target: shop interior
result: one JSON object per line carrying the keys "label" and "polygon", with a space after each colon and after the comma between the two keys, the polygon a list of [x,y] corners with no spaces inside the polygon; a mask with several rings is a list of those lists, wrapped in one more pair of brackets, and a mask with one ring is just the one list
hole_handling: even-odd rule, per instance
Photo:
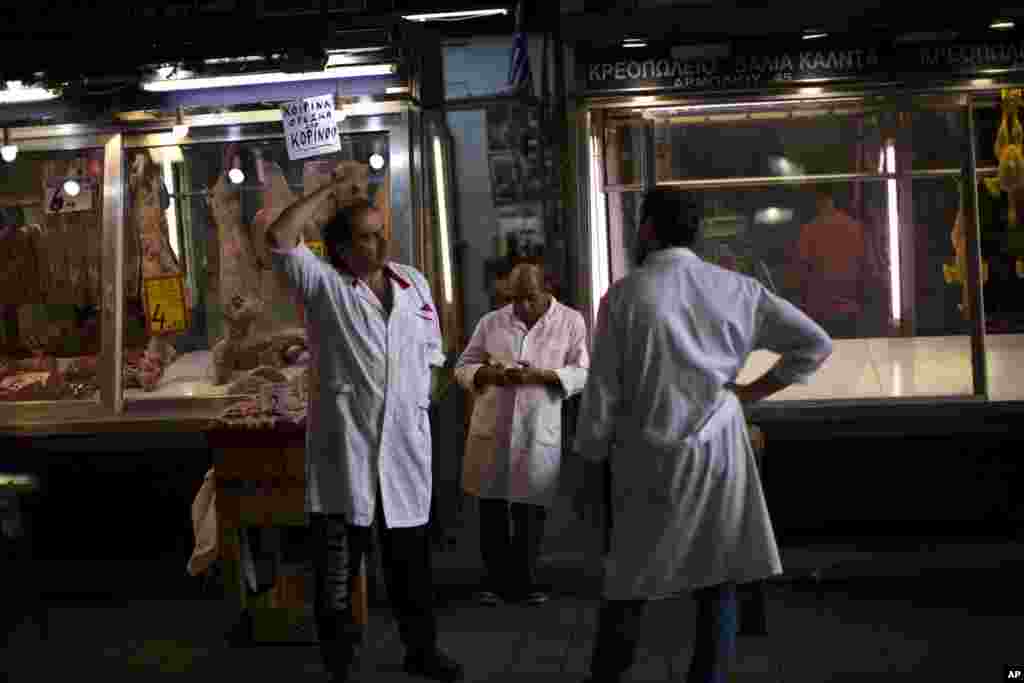
{"label": "shop interior", "polygon": [[[835,353],[809,384],[791,387],[768,400],[809,401],[968,396],[979,393],[971,342],[973,327],[968,289],[965,190],[969,188],[968,117],[974,134],[986,328],[987,393],[992,400],[1020,399],[1023,393],[1009,371],[1024,349],[1024,249],[1019,238],[1024,228],[1013,209],[1021,188],[999,165],[1011,156],[1019,96],[988,93],[965,95],[825,96],[819,87],[811,97],[676,103],[666,97],[625,98],[590,111],[592,172],[602,180],[592,188],[604,205],[591,209],[591,222],[607,229],[593,231],[594,249],[608,249],[611,281],[629,272],[643,187],[653,186],[691,192],[704,214],[696,250],[703,258],[748,275],[812,315],[835,339]],[[771,366],[775,355],[761,350],[753,354],[739,381],[749,381]]]}
{"label": "shop interior", "polygon": [[[338,97],[339,151],[304,159],[289,158],[279,110],[241,107],[216,113],[148,112],[143,126],[124,125],[115,154],[120,180],[105,178],[105,146],[76,146],[80,140],[57,135],[30,140],[39,130],[20,128],[11,160],[0,165],[0,288],[4,292],[0,322],[0,401],[18,403],[67,402],[99,405],[105,369],[102,333],[121,335],[123,360],[119,373],[123,399],[127,405],[159,399],[193,399],[256,396],[264,383],[290,383],[296,411],[304,404],[309,355],[301,308],[273,274],[264,232],[286,206],[335,178],[348,198],[365,198],[384,212],[393,259],[418,262],[443,296],[445,320],[451,323],[454,297],[447,211],[437,211],[438,197],[449,192],[449,143],[444,127],[421,118],[413,104],[395,95],[354,101]],[[103,247],[117,231],[122,234],[118,267],[123,283],[122,319],[105,324],[101,315],[102,284],[116,268],[104,262]],[[323,257],[322,218],[302,238]],[[111,213],[123,207],[122,226]],[[170,133],[152,129],[174,122]],[[418,193],[409,192],[416,172]]]}

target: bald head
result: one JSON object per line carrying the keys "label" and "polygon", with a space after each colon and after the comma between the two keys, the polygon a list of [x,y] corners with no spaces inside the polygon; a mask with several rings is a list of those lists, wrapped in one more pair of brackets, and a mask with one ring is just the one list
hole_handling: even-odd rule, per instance
{"label": "bald head", "polygon": [[551,296],[547,291],[545,284],[543,268],[535,264],[520,264],[514,268],[509,278],[513,305],[516,316],[530,327],[538,321],[548,310],[551,300]]}
{"label": "bald head", "polygon": [[509,279],[511,286],[515,289],[522,287],[529,288],[536,288],[542,291],[546,291],[543,268],[538,264],[523,263],[514,267],[510,274]]}

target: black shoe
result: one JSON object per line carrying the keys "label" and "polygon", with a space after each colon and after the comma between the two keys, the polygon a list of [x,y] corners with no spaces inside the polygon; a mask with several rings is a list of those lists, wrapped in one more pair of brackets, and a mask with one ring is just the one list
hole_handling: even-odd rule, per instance
{"label": "black shoe", "polygon": [[479,605],[490,606],[495,606],[499,604],[501,600],[498,594],[492,591],[486,590],[481,590],[474,596]]}
{"label": "black shoe", "polygon": [[549,601],[550,595],[544,591],[535,590],[527,593],[523,598],[523,603],[530,606],[539,606]]}
{"label": "black shoe", "polygon": [[407,674],[450,683],[462,680],[464,674],[463,667],[452,659],[440,649],[425,654],[415,653],[406,654],[404,661],[403,669]]}

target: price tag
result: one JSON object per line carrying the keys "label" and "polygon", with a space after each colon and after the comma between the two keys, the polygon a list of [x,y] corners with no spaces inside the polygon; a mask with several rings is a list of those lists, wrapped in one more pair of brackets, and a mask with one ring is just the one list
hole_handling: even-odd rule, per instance
{"label": "price tag", "polygon": [[182,275],[145,278],[144,285],[147,321],[147,328],[152,335],[164,335],[181,333],[188,329],[188,311],[186,306],[183,279]]}
{"label": "price tag", "polygon": [[322,260],[326,260],[326,249],[323,241],[310,241],[306,243],[307,248]]}
{"label": "price tag", "polygon": [[[47,215],[72,213],[92,210],[96,183],[94,179],[86,177],[50,178],[46,183],[45,196],[45,211]],[[74,196],[67,192],[72,182],[78,186]]]}

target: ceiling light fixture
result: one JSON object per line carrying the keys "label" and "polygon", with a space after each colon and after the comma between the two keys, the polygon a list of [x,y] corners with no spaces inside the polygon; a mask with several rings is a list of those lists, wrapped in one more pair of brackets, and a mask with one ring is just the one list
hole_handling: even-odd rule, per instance
{"label": "ceiling light fixture", "polygon": [[820,30],[805,30],[801,38],[805,40],[810,40],[824,38],[828,36],[828,33]]}
{"label": "ceiling light fixture", "polygon": [[18,151],[17,145],[11,144],[9,136],[9,129],[5,127],[3,130],[3,144],[0,148],[0,156],[5,162],[10,163],[14,161],[17,155]]}
{"label": "ceiling light fixture", "polygon": [[236,185],[243,183],[245,179],[245,175],[241,168],[240,158],[236,155],[232,161],[232,166],[228,173],[228,178],[230,182]]}
{"label": "ceiling light fixture", "polygon": [[507,15],[509,11],[505,8],[458,11],[404,15],[402,18],[406,20],[419,22],[436,21],[452,21],[463,20],[493,16]]}
{"label": "ceiling light fixture", "polygon": [[990,28],[994,30],[1011,30],[1015,28],[1015,23],[1013,20],[1005,19],[997,19],[990,24]]}
{"label": "ceiling light fixture", "polygon": [[247,63],[265,61],[265,58],[261,56],[245,56],[241,57],[234,57],[218,58],[204,59],[202,63],[209,65]]}
{"label": "ceiling light fixture", "polygon": [[293,73],[275,72],[192,78],[159,79],[146,82],[142,85],[143,90],[154,92],[164,92],[184,90],[193,90],[279,83],[299,82],[330,79],[366,77],[389,75],[395,73],[395,64],[382,64],[352,65],[333,68],[329,70],[308,72]]}
{"label": "ceiling light fixture", "polygon": [[187,136],[190,128],[184,123],[183,116],[183,107],[177,107],[176,114],[175,124],[172,129],[173,136],[177,139],[181,139]]}
{"label": "ceiling light fixture", "polygon": [[648,43],[645,39],[625,39],[622,44],[622,47],[627,48],[640,48],[647,47]]}

